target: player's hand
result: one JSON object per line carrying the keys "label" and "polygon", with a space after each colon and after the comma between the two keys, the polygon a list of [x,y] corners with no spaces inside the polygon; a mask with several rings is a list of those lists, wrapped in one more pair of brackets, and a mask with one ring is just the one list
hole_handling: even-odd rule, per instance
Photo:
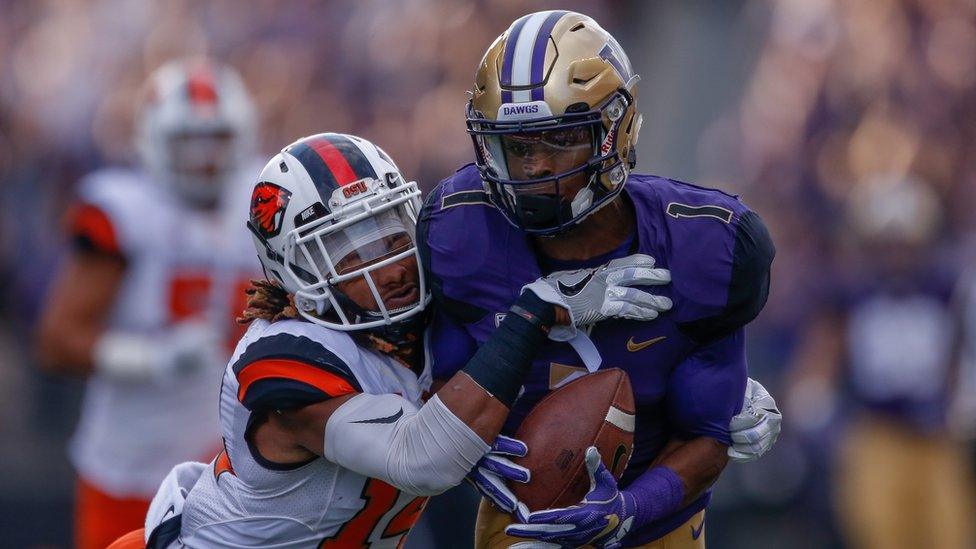
{"label": "player's hand", "polygon": [[522,457],[526,456],[528,449],[522,441],[502,435],[498,435],[488,454],[481,458],[472,471],[468,474],[467,478],[478,490],[485,497],[501,510],[507,513],[513,512],[519,504],[514,494],[507,486],[505,481],[509,480],[526,484],[530,478],[529,470],[512,462],[508,457]]}
{"label": "player's hand", "polygon": [[671,279],[669,270],[654,268],[655,260],[648,255],[637,254],[614,260],[605,265],[590,269],[554,272],[527,285],[522,289],[532,291],[542,300],[568,310],[574,326],[554,326],[550,332],[550,338],[559,341],[567,341],[576,334],[575,326],[587,326],[612,317],[646,321],[653,320],[662,312],[669,310],[673,306],[670,299],[631,286],[657,286],[669,284]]}
{"label": "player's hand", "polygon": [[169,383],[180,378],[192,375],[206,368],[212,368],[226,360],[219,335],[210,324],[203,321],[185,321],[173,326],[159,338],[156,353],[158,358],[153,365],[153,378],[162,383]]}
{"label": "player's hand", "polygon": [[748,462],[757,459],[767,452],[775,444],[780,432],[782,417],[774,399],[765,388],[757,381],[749,378],[747,384],[742,411],[731,419],[730,426],[732,445],[728,450],[729,457],[736,462]]}
{"label": "player's hand", "polygon": [[578,547],[588,545],[604,548],[615,549],[621,546],[621,540],[627,535],[634,521],[635,499],[625,491],[618,490],[616,480],[603,464],[598,450],[594,446],[586,450],[585,462],[590,481],[590,490],[580,503],[571,507],[542,510],[526,514],[524,506],[518,507],[517,518],[522,523],[515,523],[506,527],[506,534],[536,540],[531,542],[522,542],[511,545],[513,549]]}

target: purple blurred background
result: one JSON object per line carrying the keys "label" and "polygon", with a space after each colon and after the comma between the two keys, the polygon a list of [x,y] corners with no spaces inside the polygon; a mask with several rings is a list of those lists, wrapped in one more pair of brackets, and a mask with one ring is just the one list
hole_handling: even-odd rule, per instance
{"label": "purple blurred background", "polygon": [[[83,385],[37,373],[30,351],[32,329],[48,283],[65,245],[60,223],[78,179],[92,168],[134,161],[131,127],[136,95],[148,73],[170,57],[206,53],[239,69],[260,108],[262,152],[269,154],[302,135],[324,131],[355,133],[383,145],[407,176],[428,189],[473,157],[464,129],[463,105],[484,48],[517,17],[539,9],[574,9],[594,17],[619,40],[642,77],[638,106],[644,115],[637,169],[737,193],[766,220],[778,249],[769,303],[749,330],[750,373],[772,390],[786,416],[782,438],[770,455],[753,464],[728,466],[709,513],[708,543],[711,548],[858,547],[856,522],[845,511],[842,450],[850,427],[865,417],[857,389],[851,391],[852,321],[862,298],[897,277],[901,296],[938,282],[953,322],[951,349],[904,349],[945,357],[947,422],[923,430],[904,428],[920,446],[933,439],[963,457],[971,446],[975,385],[968,355],[969,309],[966,294],[976,199],[976,3],[963,0],[704,0],[519,2],[513,0],[281,1],[0,0],[0,417],[0,517],[0,547],[69,547],[73,474],[64,455]],[[878,200],[859,200],[852,191],[877,180],[881,194],[907,180],[932,191],[938,207],[915,214],[912,227],[930,226],[902,266],[891,266],[891,244],[903,250],[905,235],[867,230],[857,217]],[[410,546],[462,547],[471,542],[460,510],[435,503]],[[867,506],[890,497],[922,500],[920,495],[870,493]],[[967,472],[952,477],[959,486],[973,488]],[[887,418],[895,426],[912,421],[896,414]],[[470,503],[470,494],[459,493],[455,500]],[[444,530],[434,515],[455,526]]]}

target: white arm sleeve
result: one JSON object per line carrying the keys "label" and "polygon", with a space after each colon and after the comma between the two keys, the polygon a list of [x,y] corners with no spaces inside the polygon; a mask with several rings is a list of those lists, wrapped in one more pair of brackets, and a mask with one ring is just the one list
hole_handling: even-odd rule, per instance
{"label": "white arm sleeve", "polygon": [[401,397],[391,394],[360,394],[343,403],[330,417],[325,428],[324,458],[366,476],[380,479],[408,493],[423,496],[436,495],[460,483],[479,459],[491,448],[465,424],[443,405],[436,394],[420,409]]}

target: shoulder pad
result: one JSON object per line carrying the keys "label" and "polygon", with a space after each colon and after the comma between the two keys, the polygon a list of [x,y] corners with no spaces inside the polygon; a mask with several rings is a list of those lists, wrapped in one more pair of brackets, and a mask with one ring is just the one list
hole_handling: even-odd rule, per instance
{"label": "shoulder pad", "polygon": [[230,367],[239,382],[238,398],[243,405],[252,411],[295,408],[363,390],[348,364],[328,343],[327,338],[311,337],[305,333],[307,323],[299,321],[284,321],[268,325],[261,336],[246,346]]}
{"label": "shoulder pad", "polygon": [[768,292],[770,267],[775,251],[769,234],[761,219],[736,197],[721,191],[652,176],[637,176],[634,181],[628,181],[629,194],[637,206],[642,242],[646,238],[655,241],[656,260],[672,271],[672,285],[676,297],[674,314],[678,323],[687,334],[699,341],[711,340],[728,334],[752,320],[764,306]]}
{"label": "shoulder pad", "polygon": [[118,168],[112,168],[92,172],[79,183],[77,194],[78,204],[71,214],[69,229],[77,236],[76,232],[91,226],[91,212],[98,212],[99,224],[109,228],[114,237],[117,252],[126,256],[136,254],[146,248],[153,235],[154,220],[159,219],[164,201],[157,186],[135,171]]}

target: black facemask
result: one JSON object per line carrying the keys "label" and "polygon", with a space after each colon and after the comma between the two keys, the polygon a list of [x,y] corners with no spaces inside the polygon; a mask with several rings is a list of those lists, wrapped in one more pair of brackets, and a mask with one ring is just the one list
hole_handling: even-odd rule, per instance
{"label": "black facemask", "polygon": [[562,200],[555,196],[547,195],[519,194],[516,199],[516,211],[523,226],[530,230],[535,229],[545,229],[560,225],[563,220],[572,219],[572,210],[571,203]]}

